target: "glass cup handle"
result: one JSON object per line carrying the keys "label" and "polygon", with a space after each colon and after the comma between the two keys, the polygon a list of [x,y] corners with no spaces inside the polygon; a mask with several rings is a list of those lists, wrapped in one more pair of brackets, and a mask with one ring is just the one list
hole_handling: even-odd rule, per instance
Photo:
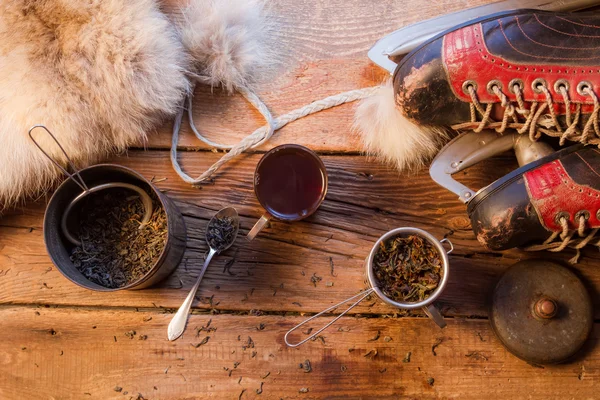
{"label": "glass cup handle", "polygon": [[425,306],[422,307],[422,309],[426,315],[434,321],[440,328],[444,328],[446,325],[446,323],[443,317],[440,313],[438,309],[432,304]]}
{"label": "glass cup handle", "polygon": [[269,213],[265,213],[255,224],[252,229],[251,229],[247,235],[247,240],[251,241],[252,240],[256,237],[261,230],[265,227],[269,220],[270,220],[271,216]]}

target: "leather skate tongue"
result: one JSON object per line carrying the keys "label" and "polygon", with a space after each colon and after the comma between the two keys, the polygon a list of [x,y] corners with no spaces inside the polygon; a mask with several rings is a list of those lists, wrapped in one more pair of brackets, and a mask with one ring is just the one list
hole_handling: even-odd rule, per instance
{"label": "leather skate tongue", "polygon": [[564,361],[576,353],[583,345],[590,333],[593,325],[593,308],[589,294],[579,278],[568,269],[554,262],[540,259],[520,261],[508,269],[499,280],[493,292],[490,313],[490,322],[495,333],[506,348],[514,355],[530,363],[537,364],[552,364]]}

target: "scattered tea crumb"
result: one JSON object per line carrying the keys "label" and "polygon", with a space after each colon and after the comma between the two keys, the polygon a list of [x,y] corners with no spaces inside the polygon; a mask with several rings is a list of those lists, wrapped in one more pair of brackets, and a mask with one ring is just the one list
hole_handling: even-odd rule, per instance
{"label": "scattered tea crumb", "polygon": [[148,317],[144,317],[143,320],[145,322],[147,322],[153,319],[152,318],[151,316],[146,316]]}
{"label": "scattered tea crumb", "polygon": [[114,340],[114,342],[117,342],[117,340],[116,336],[113,336]]}
{"label": "scattered tea crumb", "polygon": [[388,342],[392,341],[392,338],[389,336],[385,336],[384,339],[385,342]]}
{"label": "scattered tea crumb", "polygon": [[477,336],[479,337],[480,341],[485,342],[485,338],[484,340],[480,332],[477,332]]}
{"label": "scattered tea crumb", "polygon": [[264,382],[261,382],[260,387],[259,389],[256,389],[256,393],[259,395],[262,394],[263,390],[263,388]]}
{"label": "scattered tea crumb", "polygon": [[118,386],[115,386],[113,390],[116,392],[120,392],[122,391],[122,387]]}
{"label": "scattered tea crumb", "polygon": [[238,381],[238,384],[241,384],[242,378],[241,376]]}
{"label": "scattered tea crumb", "polygon": [[251,356],[251,358],[254,358],[257,354],[257,352],[256,351],[252,351]]}
{"label": "scattered tea crumb", "polygon": [[312,370],[310,360],[306,359],[304,362],[299,364],[300,368],[306,373],[310,373]]}
{"label": "scattered tea crumb", "polygon": [[260,323],[258,327],[256,329],[260,331],[264,330],[265,328],[265,324],[261,323]]}
{"label": "scattered tea crumb", "polygon": [[241,399],[243,395],[246,391],[248,389],[242,389],[242,390],[238,397],[238,400],[242,400]]}
{"label": "scattered tea crumb", "polygon": [[316,336],[311,339],[312,341],[321,340],[322,344],[325,344],[326,343],[325,338],[323,335],[320,335]]}
{"label": "scattered tea crumb", "polygon": [[371,342],[376,341],[380,338],[380,331],[378,330],[375,336],[367,341]]}
{"label": "scattered tea crumb", "polygon": [[488,357],[481,353],[477,351],[472,351],[465,355],[465,357],[471,358],[477,360],[482,360],[487,361],[488,359]]}
{"label": "scattered tea crumb", "polygon": [[301,388],[299,391],[299,393],[308,393],[309,391],[309,389],[307,388]]}
{"label": "scattered tea crumb", "polygon": [[224,266],[223,273],[227,272],[230,276],[236,276],[236,274],[231,272],[231,268],[235,262],[236,261],[235,256],[229,260],[225,262]]}
{"label": "scattered tea crumb", "polygon": [[234,362],[233,367],[233,368],[237,368],[240,364],[240,362]]}
{"label": "scattered tea crumb", "polygon": [[60,355],[61,356],[65,353],[63,352],[65,351],[61,350]]}
{"label": "scattered tea crumb", "polygon": [[376,349],[373,349],[364,355],[365,358],[373,359],[377,356],[378,352]]}
{"label": "scattered tea crumb", "polygon": [[267,372],[263,377],[262,375],[261,379],[266,379],[270,374],[270,372]]}
{"label": "scattered tea crumb", "polygon": [[330,267],[330,272],[331,276],[336,277],[337,277],[337,274],[334,273],[334,263],[332,257],[329,257]]}
{"label": "scattered tea crumb", "polygon": [[295,302],[291,303],[298,306],[298,307],[302,307],[301,303],[297,302]]}
{"label": "scattered tea crumb", "polygon": [[139,196],[132,196],[129,189],[110,189],[86,198],[79,210],[79,230],[76,234],[82,244],[73,248],[70,257],[74,265],[88,280],[107,288],[119,288],[137,281],[149,271],[158,259],[165,245],[167,237],[167,220],[165,211],[158,200],[153,199],[153,210],[149,221],[146,225],[140,226],[145,210]]}
{"label": "scattered tea crumb", "polygon": [[303,271],[305,270],[301,271],[301,275],[304,276],[305,276],[305,271]]}
{"label": "scattered tea crumb", "polygon": [[435,381],[433,377],[429,377],[427,380],[427,383],[431,386],[433,386]]}
{"label": "scattered tea crumb", "polygon": [[146,335],[141,335],[137,338],[140,340],[147,340],[148,336]]}
{"label": "scattered tea crumb", "polygon": [[322,277],[316,275],[316,271],[315,274],[314,272],[311,278],[311,281],[316,288],[317,283],[321,281],[322,279]]}
{"label": "scattered tea crumb", "polygon": [[334,283],[332,282],[327,282],[326,285],[326,287],[333,287],[334,285]]}
{"label": "scattered tea crumb", "polygon": [[585,369],[584,365],[581,365],[580,368],[580,373],[578,375],[578,380],[583,380],[585,376]]}
{"label": "scattered tea crumb", "polygon": [[313,328],[307,328],[307,330],[302,332],[305,333],[303,334],[308,335],[312,332]]}
{"label": "scattered tea crumb", "polygon": [[249,348],[254,348],[255,346],[253,339],[249,336],[248,337],[246,344],[242,346],[242,349],[245,350]]}
{"label": "scattered tea crumb", "polygon": [[342,365],[340,369],[341,369],[342,372],[346,372],[347,370],[347,366],[343,365]]}
{"label": "scattered tea crumb", "polygon": [[437,356],[436,349],[439,345],[440,345],[447,339],[444,337],[438,337],[435,342],[432,346],[431,349],[433,356]]}
{"label": "scattered tea crumb", "polygon": [[384,369],[380,369],[379,372],[381,373],[385,373],[387,370],[387,368],[382,368]]}
{"label": "scattered tea crumb", "polygon": [[203,345],[209,342],[210,336],[206,336],[206,337],[202,339],[202,341],[196,344],[191,344],[194,348],[198,348]]}
{"label": "scattered tea crumb", "polygon": [[407,363],[409,363],[410,362],[412,353],[411,352],[407,352],[403,360],[402,361],[402,362]]}
{"label": "scattered tea crumb", "polygon": [[133,339],[136,334],[136,331],[132,330],[127,332],[126,331],[125,336],[128,337],[129,339]]}
{"label": "scattered tea crumb", "polygon": [[124,391],[123,394],[123,395],[127,395],[128,393],[128,391]]}
{"label": "scattered tea crumb", "polygon": [[24,350],[22,351],[26,350],[26,347],[22,347],[21,350]]}
{"label": "scattered tea crumb", "polygon": [[164,374],[168,374],[167,373],[170,368],[170,366],[169,366],[165,369]]}

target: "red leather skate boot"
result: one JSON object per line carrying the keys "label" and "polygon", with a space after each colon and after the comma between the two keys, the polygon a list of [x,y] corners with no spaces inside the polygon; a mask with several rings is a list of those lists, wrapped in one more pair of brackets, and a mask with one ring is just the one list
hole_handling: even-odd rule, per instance
{"label": "red leather skate boot", "polygon": [[[527,135],[511,134],[500,134],[490,129],[478,133],[468,132],[458,136],[445,146],[431,163],[430,174],[434,181],[458,195],[460,200],[466,203],[474,234],[482,245],[492,250],[503,250],[515,247],[528,247],[533,250],[561,251],[567,247],[579,249],[589,244],[598,246],[600,242],[596,236],[600,227],[600,151],[593,146],[573,145],[556,152],[548,144],[541,142],[532,142]],[[476,192],[453,179],[452,175],[489,157],[513,149],[521,167]]]}
{"label": "red leather skate boot", "polygon": [[544,134],[559,138],[560,146],[572,141],[600,145],[600,128],[598,122],[600,86],[600,13],[558,13],[533,10],[517,10],[487,16],[442,33],[414,50],[400,61],[393,76],[393,87],[382,89],[380,96],[363,102],[357,113],[357,124],[368,149],[394,162],[401,169],[434,155],[444,137],[444,128],[480,131],[485,128],[494,128],[500,133],[512,128],[536,141]]}

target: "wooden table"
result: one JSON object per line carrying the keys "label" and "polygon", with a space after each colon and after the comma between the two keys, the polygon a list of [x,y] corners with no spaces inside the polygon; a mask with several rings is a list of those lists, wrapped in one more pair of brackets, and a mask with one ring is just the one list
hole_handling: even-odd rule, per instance
{"label": "wooden table", "polygon": [[[598,322],[581,355],[569,364],[543,367],[529,365],[508,353],[494,336],[487,321],[487,298],[498,275],[518,260],[540,256],[515,250],[499,253],[486,252],[474,238],[464,206],[454,196],[432,182],[426,170],[412,176],[402,175],[362,155],[358,139],[351,132],[353,105],[345,105],[301,120],[282,129],[262,148],[221,169],[213,184],[197,189],[183,183],[172,170],[169,159],[170,122],[150,137],[146,150],[141,146],[110,160],[136,169],[169,193],[183,212],[188,230],[188,248],[182,263],[169,279],[154,289],[103,294],[82,289],[65,279],[48,260],[41,235],[45,198],[0,219],[0,399],[51,399],[350,398],[498,398],[597,398],[600,359]],[[280,28],[272,42],[282,57],[276,77],[261,88],[260,94],[276,116],[337,92],[379,84],[386,74],[370,63],[365,53],[379,37],[409,23],[486,2],[482,0],[405,1],[385,0],[376,5],[367,0],[277,0],[271,4]],[[374,241],[383,233],[398,226],[415,226],[451,240],[456,248],[450,259],[453,272],[439,304],[449,325],[442,331],[420,313],[407,314],[373,299],[358,307],[317,340],[292,350],[283,343],[283,334],[304,318],[363,290],[363,262]],[[221,207],[234,205],[241,214],[241,234],[245,234],[262,212],[251,187],[253,169],[264,151],[281,143],[300,143],[320,152],[328,170],[331,186],[321,210],[305,221],[291,224],[274,221],[252,244],[241,238],[230,251],[214,260],[206,274],[184,337],[174,342],[166,341],[166,325],[194,282],[207,250],[203,237],[208,218]],[[203,88],[196,91],[194,112],[198,127],[211,139],[234,143],[264,123],[242,98]],[[187,124],[181,143],[181,163],[190,174],[198,175],[223,154],[211,151],[191,135]],[[478,188],[512,170],[516,164],[510,155],[489,161],[462,174],[462,181]],[[586,281],[598,311],[600,283],[598,250],[587,250],[574,271]],[[311,372],[298,366],[309,359]],[[320,325],[333,317],[319,318]],[[568,259],[572,254],[553,256]]]}

